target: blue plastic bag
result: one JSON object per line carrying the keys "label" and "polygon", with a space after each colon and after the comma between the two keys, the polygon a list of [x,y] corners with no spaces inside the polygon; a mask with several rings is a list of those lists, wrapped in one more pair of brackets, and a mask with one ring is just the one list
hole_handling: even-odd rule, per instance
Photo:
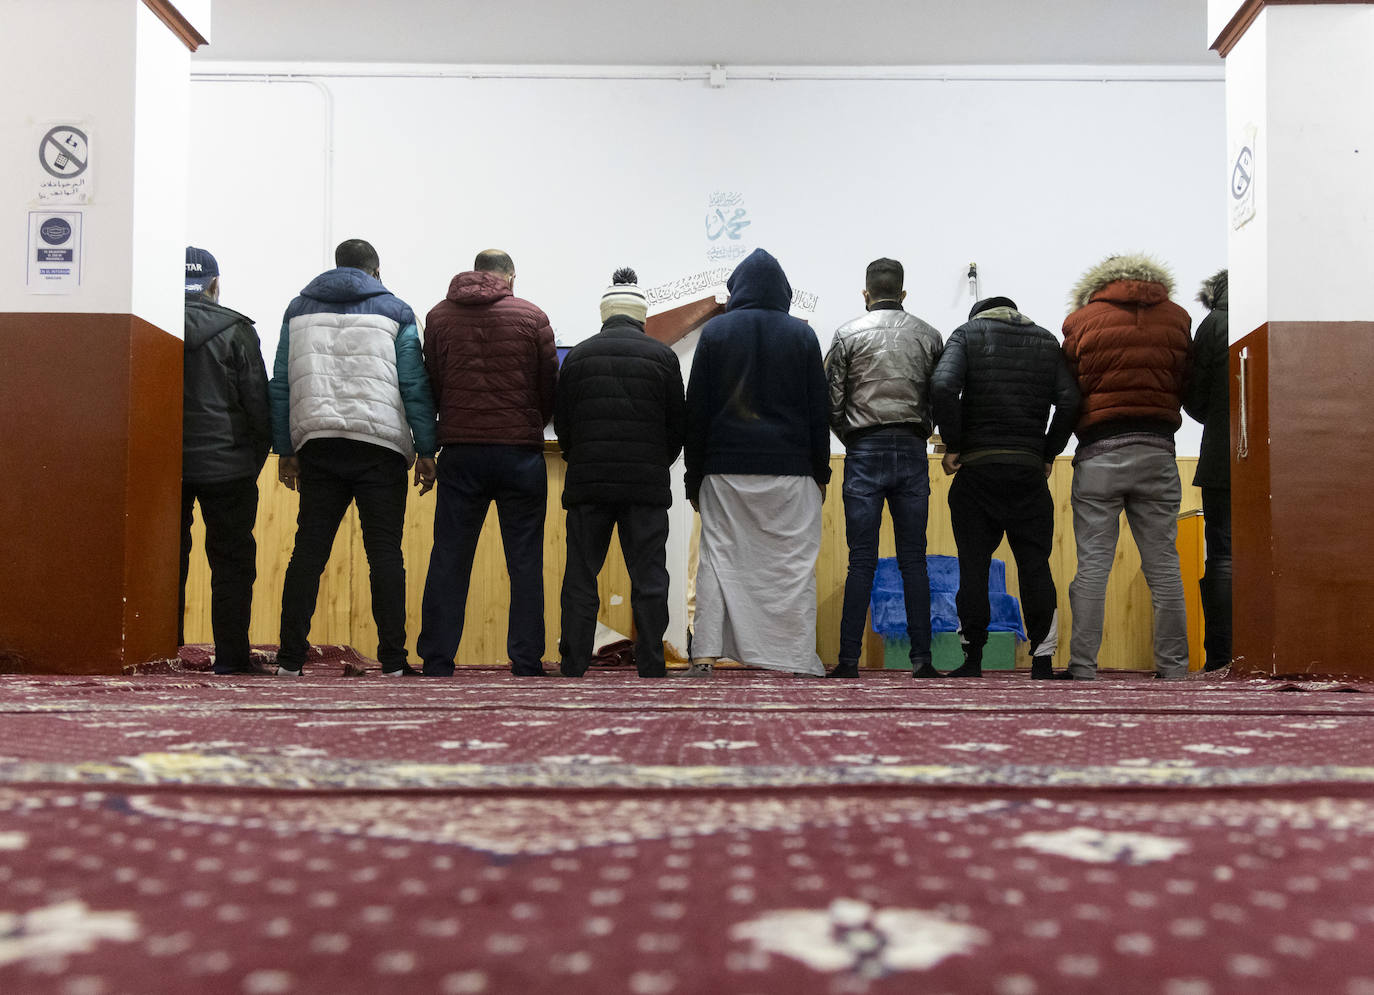
{"label": "blue plastic bag", "polygon": [[[907,636],[907,630],[903,584],[895,557],[885,557],[878,560],[871,597],[872,628],[877,634],[890,638]],[[927,563],[930,580],[930,612],[932,632],[957,632],[959,627],[955,598],[958,587],[958,566],[956,557],[929,553]],[[1022,641],[1026,638],[1018,600],[1006,592],[1005,563],[993,558],[989,575],[990,621],[988,631],[1014,632]]]}

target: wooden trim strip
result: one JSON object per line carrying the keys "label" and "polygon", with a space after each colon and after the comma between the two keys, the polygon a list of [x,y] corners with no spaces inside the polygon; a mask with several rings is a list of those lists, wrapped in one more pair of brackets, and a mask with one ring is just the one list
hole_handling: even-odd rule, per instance
{"label": "wooden trim strip", "polygon": [[1374,0],[1246,0],[1210,47],[1224,57],[1228,56],[1266,6],[1293,5],[1312,5],[1334,3],[1348,4],[1353,3],[1370,3]]}
{"label": "wooden trim strip", "polygon": [[201,45],[207,45],[208,41],[175,6],[170,0],[143,0],[146,6],[194,53]]}

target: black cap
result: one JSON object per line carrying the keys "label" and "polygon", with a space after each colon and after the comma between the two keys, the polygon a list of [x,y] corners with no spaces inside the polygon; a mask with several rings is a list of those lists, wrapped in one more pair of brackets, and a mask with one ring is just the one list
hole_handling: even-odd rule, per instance
{"label": "black cap", "polygon": [[1004,296],[997,296],[984,299],[977,302],[971,310],[968,317],[971,321],[977,314],[999,307],[1005,307],[1017,311],[1017,306],[1013,300]]}

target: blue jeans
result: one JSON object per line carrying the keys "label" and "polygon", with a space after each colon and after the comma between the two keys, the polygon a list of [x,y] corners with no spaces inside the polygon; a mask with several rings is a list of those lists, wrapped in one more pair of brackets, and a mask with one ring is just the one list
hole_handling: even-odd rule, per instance
{"label": "blue jeans", "polygon": [[495,500],[510,583],[507,647],[513,673],[530,674],[541,670],[544,645],[543,532],[547,500],[547,475],[543,453],[536,449],[499,445],[445,445],[438,461],[434,539],[422,603],[421,631],[416,645],[426,675],[451,676],[462,635],[472,567],[478,542],[491,502]]}
{"label": "blue jeans", "polygon": [[930,597],[926,557],[926,534],[930,485],[925,440],[907,432],[893,432],[868,435],[848,446],[844,469],[843,496],[849,557],[841,620],[839,659],[840,664],[857,663],[861,654],[865,625],[878,556],[879,531],[885,501],[893,519],[898,565],[903,581],[908,633],[911,642],[910,657],[914,669],[931,660]]}

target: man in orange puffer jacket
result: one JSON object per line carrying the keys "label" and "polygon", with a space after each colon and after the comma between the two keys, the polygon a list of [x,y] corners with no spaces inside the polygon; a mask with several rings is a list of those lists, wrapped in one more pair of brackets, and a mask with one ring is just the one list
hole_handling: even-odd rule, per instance
{"label": "man in orange puffer jacket", "polygon": [[1174,447],[1189,360],[1191,316],[1170,298],[1174,282],[1165,267],[1143,255],[1111,256],[1087,272],[1070,295],[1073,311],[1064,321],[1064,354],[1082,392],[1071,497],[1078,562],[1070,593],[1072,624],[1069,667],[1063,676],[1077,680],[1094,680],[1101,641],[1106,587],[1117,544],[1120,513],[1125,512],[1139,550],[1154,609],[1153,649],[1155,677],[1176,680],[1187,675],[1189,658],[1185,602],[1175,541],[1181,492]]}

